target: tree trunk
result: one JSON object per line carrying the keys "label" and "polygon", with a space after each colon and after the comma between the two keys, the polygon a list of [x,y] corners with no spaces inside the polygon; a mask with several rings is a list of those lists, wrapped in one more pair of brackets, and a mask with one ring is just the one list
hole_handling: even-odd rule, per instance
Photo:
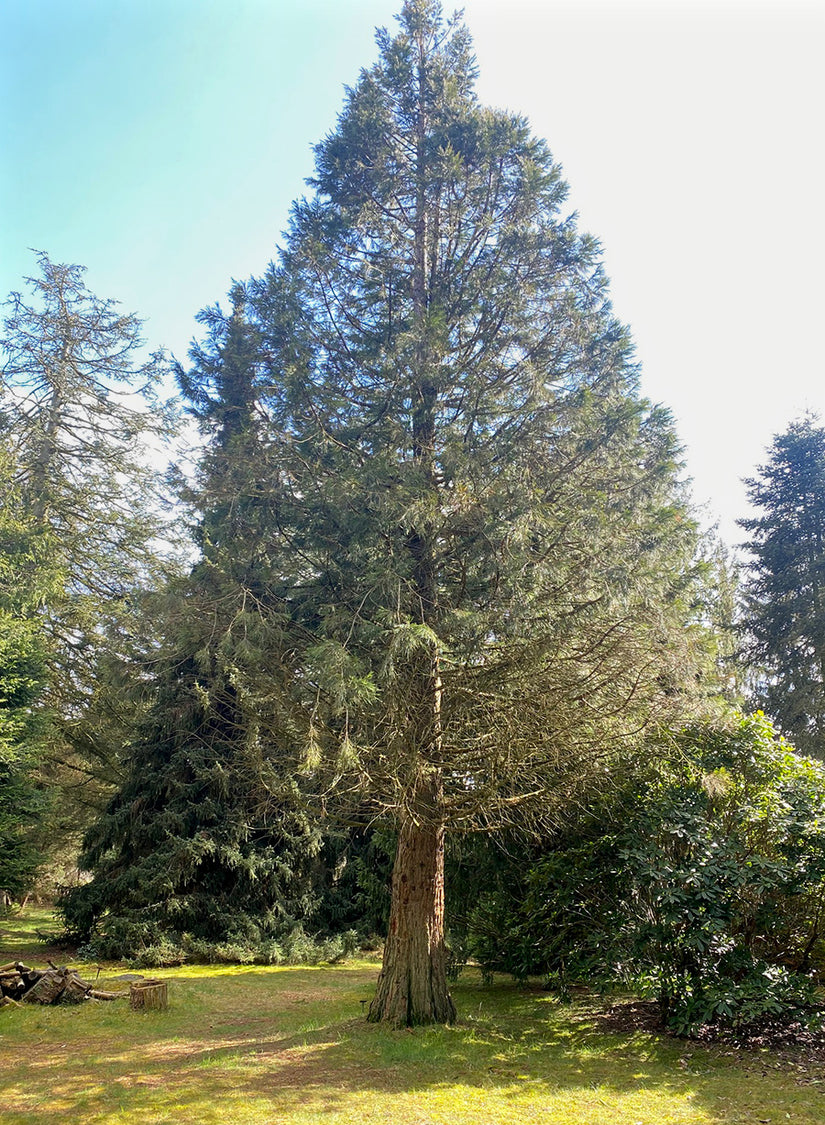
{"label": "tree trunk", "polygon": [[394,867],[391,911],[383,964],[375,996],[369,1010],[368,1019],[372,1022],[386,1021],[397,1027],[454,1022],[455,1008],[447,987],[444,933],[444,826],[416,823],[408,817],[402,825]]}
{"label": "tree trunk", "polygon": [[[419,653],[412,662],[406,701],[411,774],[405,807],[400,810],[400,833],[393,873],[391,911],[383,965],[367,1019],[373,1022],[385,1021],[399,1027],[453,1022],[456,1011],[447,987],[444,933],[444,831],[440,767],[442,735],[441,719],[442,691],[438,649]],[[432,219],[428,205],[428,94],[425,32],[418,29],[418,110],[416,128],[416,196],[413,229],[412,297],[415,332],[415,386],[412,405],[411,451],[424,495],[437,506],[440,491],[436,449],[436,428],[438,397],[438,367],[428,326],[430,259],[427,251]],[[440,618],[434,526],[424,517],[408,533],[413,595],[410,618],[435,629]]]}

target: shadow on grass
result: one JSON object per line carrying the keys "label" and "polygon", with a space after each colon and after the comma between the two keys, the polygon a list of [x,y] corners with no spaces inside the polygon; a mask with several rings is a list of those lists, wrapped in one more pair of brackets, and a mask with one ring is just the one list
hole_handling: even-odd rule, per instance
{"label": "shadow on grass", "polygon": [[[44,1120],[88,1123],[114,1121],[224,1123],[341,1120],[456,1122],[537,1121],[583,1123],[787,1121],[808,1125],[825,1121],[825,1097],[816,1089],[799,1090],[790,1074],[763,1073],[721,1053],[647,1032],[608,1033],[599,1027],[599,1002],[585,999],[566,1009],[542,993],[524,991],[505,981],[486,987],[465,980],[454,990],[462,1019],[456,1026],[395,1031],[365,1023],[360,1002],[371,994],[375,970],[342,966],[326,971],[243,972],[236,977],[176,981],[173,994],[176,1011],[136,1015],[131,1024],[120,1016],[100,1016],[97,1025],[60,1060],[57,1039],[65,1038],[70,1016],[48,1010],[35,1026],[46,1040],[40,1053],[23,1046],[19,1066],[9,1074],[7,1125]],[[21,1064],[28,1076],[40,1072],[27,1091]],[[654,1104],[664,1109],[661,1118],[650,1111]],[[121,1039],[105,1033],[119,1027]]]}
{"label": "shadow on grass", "polygon": [[18,960],[39,965],[45,964],[47,959],[62,957],[64,961],[68,955],[63,946],[40,939],[39,933],[56,934],[58,927],[54,919],[54,913],[50,908],[43,906],[28,906],[24,912],[0,914],[0,963]]}

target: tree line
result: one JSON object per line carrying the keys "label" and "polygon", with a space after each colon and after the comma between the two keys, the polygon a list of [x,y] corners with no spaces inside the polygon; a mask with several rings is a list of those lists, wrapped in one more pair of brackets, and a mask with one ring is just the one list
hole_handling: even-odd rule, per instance
{"label": "tree line", "polygon": [[[276,959],[372,930],[384,938],[384,961],[368,1018],[405,1026],[455,1018],[448,977],[463,955],[522,976],[540,971],[564,990],[572,974],[622,972],[652,984],[673,1027],[806,1008],[819,945],[823,882],[822,781],[823,735],[823,621],[820,605],[823,430],[808,417],[777,438],[750,492],[762,515],[744,521],[752,557],[738,602],[731,563],[701,542],[682,478],[679,446],[668,411],[643,399],[630,334],[613,316],[597,243],[565,211],[562,171],[522,118],[478,103],[470,35],[433,0],[407,0],[395,36],[379,31],[379,60],[348,92],[336,128],[318,144],[310,196],[295,203],[285,244],[262,277],[231,285],[228,306],[203,311],[187,366],[156,353],[140,362],[140,323],[87,291],[81,270],[40,256],[30,295],[11,294],[5,323],[0,460],[5,499],[0,528],[0,886],[17,896],[32,885],[41,862],[79,855],[86,878],[60,895],[65,927],[99,957]],[[173,436],[176,412],[158,396],[170,374],[200,435],[195,470],[153,474],[144,450]]]}

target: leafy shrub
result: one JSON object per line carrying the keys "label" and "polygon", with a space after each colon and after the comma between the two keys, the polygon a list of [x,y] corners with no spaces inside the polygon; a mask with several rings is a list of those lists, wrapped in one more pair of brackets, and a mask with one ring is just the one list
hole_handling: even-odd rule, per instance
{"label": "leafy shrub", "polygon": [[657,993],[665,1022],[679,1034],[689,1034],[705,1023],[725,1023],[742,1029],[765,1018],[807,1018],[813,1011],[812,965],[824,954],[820,917],[825,879],[825,770],[818,764],[798,756],[776,734],[764,716],[758,713],[723,729],[686,731],[678,740],[673,761],[643,793],[639,816],[618,852],[624,877],[629,879],[630,893],[622,904],[621,932],[627,958],[621,967],[628,979],[644,982]]}
{"label": "leafy shrub", "polygon": [[761,714],[682,732],[649,776],[618,791],[611,806],[601,809],[521,871],[514,869],[511,880],[479,899],[468,920],[467,948],[486,971],[505,970],[520,978],[540,973],[564,995],[572,978],[600,983],[617,980],[657,997],[664,1022],[677,1034],[690,1035],[706,1024],[724,1024],[746,1032],[763,1022],[818,1019],[815,995],[816,976],[825,970],[825,767],[795,754]]}
{"label": "leafy shrub", "polygon": [[359,935],[353,930],[331,937],[318,937],[306,933],[301,925],[296,925],[278,940],[271,938],[253,941],[239,937],[219,942],[214,942],[184,934],[179,940],[161,935],[125,956],[116,932],[99,937],[78,949],[79,955],[87,959],[108,960],[127,959],[135,968],[147,968],[175,966],[185,963],[210,964],[262,964],[267,965],[336,963],[358,952],[361,947]]}

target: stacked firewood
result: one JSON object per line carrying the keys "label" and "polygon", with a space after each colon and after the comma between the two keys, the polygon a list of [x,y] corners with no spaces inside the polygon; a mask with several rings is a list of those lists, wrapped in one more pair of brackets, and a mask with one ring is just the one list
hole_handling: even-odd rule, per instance
{"label": "stacked firewood", "polygon": [[62,1002],[77,1003],[90,999],[105,1000],[114,1000],[125,994],[121,992],[111,992],[98,989],[92,984],[83,980],[77,972],[64,966],[59,967],[49,962],[49,969],[35,969],[17,961],[0,966],[0,1006],[17,1001],[49,1005]]}

